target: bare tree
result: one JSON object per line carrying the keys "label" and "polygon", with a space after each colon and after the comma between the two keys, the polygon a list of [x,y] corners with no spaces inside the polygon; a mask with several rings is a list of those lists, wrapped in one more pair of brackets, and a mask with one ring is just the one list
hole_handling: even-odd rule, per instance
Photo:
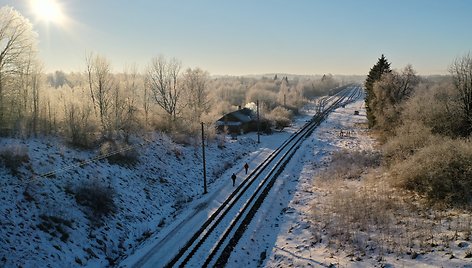
{"label": "bare tree", "polygon": [[469,52],[468,54],[456,59],[455,60],[450,67],[450,72],[452,75],[453,83],[455,88],[458,92],[465,126],[463,135],[467,136],[472,133],[472,58]]}
{"label": "bare tree", "polygon": [[8,84],[17,84],[19,79],[24,79],[27,77],[25,76],[18,75],[23,73],[25,67],[36,54],[36,35],[33,30],[31,23],[19,13],[11,7],[7,6],[0,8],[0,128],[6,128],[6,120],[5,116],[6,110],[6,102],[5,98],[8,90]]}
{"label": "bare tree", "polygon": [[39,109],[40,101],[40,93],[42,73],[42,65],[31,56],[29,61],[27,65],[25,65],[24,76],[25,74],[24,83],[24,103],[25,111],[29,117],[28,135],[32,134],[36,136],[38,133]]}
{"label": "bare tree", "polygon": [[31,76],[32,99],[32,125],[31,129],[34,136],[35,134],[35,137],[38,133],[38,129],[39,113],[40,96],[41,74],[41,69],[34,69]]}
{"label": "bare tree", "polygon": [[[123,97],[122,101],[120,119],[121,124],[120,128],[124,133],[126,142],[131,134],[131,133],[137,131],[139,127],[138,112],[138,92],[142,87],[138,78],[138,72],[136,66],[132,66],[131,68],[125,70],[123,76],[123,87],[122,85],[123,93]],[[118,110],[115,113],[119,115],[120,111]],[[117,105],[115,109],[120,109]],[[116,100],[117,104],[119,101],[117,98]]]}
{"label": "bare tree", "polygon": [[151,101],[150,90],[148,86],[144,86],[143,89],[143,98],[142,100],[144,115],[145,126],[148,127],[149,125],[149,117],[150,107]]}
{"label": "bare tree", "polygon": [[117,86],[114,82],[110,64],[108,60],[102,56],[90,54],[86,59],[87,67],[87,73],[90,93],[95,113],[99,117],[102,129],[107,134],[111,129],[110,114],[110,108],[113,96],[111,91]]}
{"label": "bare tree", "polygon": [[202,114],[208,112],[209,107],[209,103],[207,91],[207,85],[209,76],[208,72],[204,71],[199,68],[192,69],[188,68],[183,75],[183,87],[185,91],[186,101],[185,106],[188,107],[189,113],[189,119],[193,122],[200,122]]}
{"label": "bare tree", "polygon": [[126,101],[125,99],[123,90],[118,86],[113,86],[111,89],[111,99],[110,103],[111,113],[109,114],[110,126],[111,130],[117,131],[122,129],[124,123],[125,111]]}
{"label": "bare tree", "polygon": [[148,66],[146,74],[146,87],[148,87],[152,93],[156,102],[169,116],[174,122],[179,111],[177,111],[181,94],[181,90],[178,79],[181,67],[181,62],[174,58],[168,61],[166,60],[164,56],[160,56],[157,58],[153,58],[151,64]]}
{"label": "bare tree", "polygon": [[391,96],[393,103],[399,103],[403,101],[411,96],[415,88],[419,83],[420,80],[412,66],[409,64],[403,69],[401,74],[394,74],[397,86],[392,89]]}

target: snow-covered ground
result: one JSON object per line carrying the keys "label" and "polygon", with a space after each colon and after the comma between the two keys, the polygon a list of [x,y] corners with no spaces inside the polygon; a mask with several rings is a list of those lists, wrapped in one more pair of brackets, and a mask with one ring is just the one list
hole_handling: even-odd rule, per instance
{"label": "snow-covered ground", "polygon": [[[374,141],[367,135],[366,131],[355,126],[365,122],[365,112],[363,108],[363,100],[361,99],[343,108],[338,108],[323,122],[303,144],[279,177],[269,195],[243,237],[239,242],[228,262],[228,267],[259,267],[263,266],[276,267],[289,267],[326,266],[334,262],[314,246],[313,236],[310,232],[310,223],[313,219],[311,211],[313,198],[323,198],[313,191],[313,186],[317,167],[321,161],[328,157],[333,151],[337,151],[343,148],[362,148],[367,150],[372,148]],[[340,130],[352,132],[350,137],[339,137]],[[360,111],[360,115],[354,115],[355,110]]]}
{"label": "snow-covered ground", "polygon": [[[0,138],[0,153],[11,152],[26,156],[28,161],[19,166],[18,172],[12,172],[0,162],[0,186],[2,190],[0,197],[0,255],[0,267],[72,267],[76,266],[103,267],[125,260],[123,266],[141,257],[160,240],[171,235],[173,241],[178,241],[172,232],[178,224],[188,223],[193,230],[197,224],[188,219],[204,219],[233,189],[230,177],[233,172],[238,175],[237,184],[244,177],[243,164],[248,162],[251,170],[286,139],[314,113],[315,109],[308,109],[308,113],[297,118],[293,126],[281,132],[261,136],[261,143],[257,145],[255,133],[241,136],[236,140],[227,139],[208,143],[206,149],[208,188],[208,194],[203,195],[202,157],[200,146],[184,146],[174,143],[164,135],[155,135],[134,141],[137,147],[139,162],[131,166],[112,164],[103,159],[99,160],[100,152],[74,149],[56,138],[20,139]],[[94,218],[88,207],[79,204],[76,200],[79,188],[99,188],[114,196],[115,209],[112,215],[98,219]],[[54,175],[46,177],[39,176],[56,170]],[[163,248],[163,255],[167,254],[169,249]],[[202,212],[200,218],[195,216],[196,212]]]}
{"label": "snow-covered ground", "polygon": [[[208,194],[192,201],[187,204],[188,209],[184,211],[177,217],[172,224],[165,227],[157,234],[147,241],[133,254],[119,264],[123,267],[161,267],[167,263],[177,252],[190,238],[196,230],[221,204],[232,192],[236,188],[231,185],[230,179],[232,172],[237,175],[236,186],[245,178],[246,174],[243,167],[245,163],[249,164],[248,174],[257,166],[262,162],[290,136],[310,119],[316,112],[316,106],[312,104],[306,106],[306,109],[294,121],[291,127],[286,128],[282,131],[276,131],[270,135],[262,135],[260,138],[260,144],[250,153],[239,159],[234,166],[225,171],[222,175],[225,182],[220,184],[216,184],[210,189]],[[238,137],[239,142],[235,143],[243,142],[239,145],[244,147],[244,141],[257,142],[257,137],[255,133],[250,133],[243,136]],[[212,161],[217,161],[220,159],[213,159]]]}
{"label": "snow-covered ground", "polygon": [[[344,108],[337,108],[314,132],[304,143],[283,172],[235,249],[226,267],[472,267],[470,244],[463,236],[469,234],[471,230],[467,222],[470,216],[454,212],[437,212],[437,214],[444,213],[443,219],[432,226],[439,232],[425,238],[432,244],[419,249],[414,246],[417,241],[412,242],[412,250],[406,253],[388,252],[388,246],[379,257],[379,249],[375,249],[357,256],[346,244],[339,247],[333,247],[329,237],[323,235],[324,218],[317,218],[313,210],[319,206],[326,205],[326,198],[333,198],[332,193],[336,191],[335,187],[358,189],[366,186],[362,180],[346,181],[345,184],[326,182],[322,188],[316,187],[316,181],[321,173],[330,165],[331,158],[334,152],[354,152],[375,150],[376,142],[369,134],[363,102],[362,98]],[[409,217],[401,220],[413,220],[417,229],[428,227],[427,220],[414,213]],[[451,235],[452,239],[439,246],[438,237]],[[340,130],[350,131],[350,135],[340,136]],[[416,234],[422,230],[409,234],[416,239],[421,240]],[[393,227],[392,230],[400,231],[405,229]],[[359,115],[354,115],[354,111],[360,111]],[[433,221],[439,221],[427,215]],[[392,226],[400,222],[391,222]],[[320,229],[314,228],[315,223]],[[454,230],[460,230],[453,235]],[[372,234],[373,238],[379,234]],[[451,216],[455,219],[446,219]],[[410,235],[401,234],[406,237]]]}
{"label": "snow-covered ground", "polygon": [[[199,225],[233,190],[230,177],[233,172],[237,174],[237,184],[245,177],[243,166],[247,161],[250,171],[316,112],[313,106],[308,106],[303,116],[298,117],[292,127],[270,135],[263,135],[259,145],[255,134],[242,135],[236,140],[226,139],[224,143],[210,143],[206,148],[208,182],[208,194],[202,195],[203,188],[200,147],[182,146],[171,142],[166,136],[156,135],[148,138],[139,149],[139,164],[131,167],[110,164],[105,160],[94,161],[86,166],[79,163],[96,157],[98,152],[75,150],[54,139],[28,140],[0,139],[0,147],[28,152],[29,160],[15,175],[0,166],[1,208],[0,223],[0,267],[104,267],[116,262],[121,267],[160,267],[171,257]],[[333,152],[341,150],[371,150],[376,145],[365,127],[366,118],[362,98],[356,102],[334,111],[303,144],[282,173],[229,260],[228,267],[326,267],[332,265],[346,267],[393,266],[448,267],[465,267],[471,263],[462,256],[451,260],[443,253],[429,253],[413,260],[386,254],[382,262],[368,257],[355,261],[349,253],[330,248],[327,241],[319,241],[313,231],[313,205],[325,198],[328,193],[319,191],[314,186],[316,174],[325,166]],[[74,192],[88,180],[115,190],[116,212],[99,223],[92,222],[87,208],[76,203]],[[64,169],[53,177],[35,179],[32,175]],[[470,246],[465,241],[459,249],[455,247],[454,256],[461,256]],[[340,129],[352,131],[350,137],[339,137]],[[354,115],[355,110],[360,111],[360,115]]]}
{"label": "snow-covered ground", "polygon": [[[2,190],[0,196],[0,267],[71,267],[83,265],[90,267],[104,267],[126,255],[132,254],[143,241],[159,232],[164,228],[173,224],[177,216],[181,217],[188,213],[186,209],[193,199],[199,198],[203,191],[201,147],[185,147],[174,143],[165,136],[156,135],[146,139],[142,146],[138,146],[139,162],[134,166],[125,166],[109,164],[106,160],[97,160],[85,165],[81,163],[95,159],[99,153],[95,151],[81,151],[66,146],[56,139],[37,139],[21,140],[0,138],[0,150],[5,151],[15,151],[28,155],[29,161],[20,167],[18,173],[14,175],[0,164],[0,186]],[[257,147],[254,139],[249,138],[236,141],[227,140],[224,144],[213,142],[206,148],[208,181],[210,194],[231,182],[221,175],[240,159],[250,157]],[[83,186],[98,187],[113,194],[116,206],[114,214],[97,220],[92,219],[89,208],[78,204],[76,200],[78,189]],[[49,177],[37,177],[54,170],[59,171],[56,175]]]}

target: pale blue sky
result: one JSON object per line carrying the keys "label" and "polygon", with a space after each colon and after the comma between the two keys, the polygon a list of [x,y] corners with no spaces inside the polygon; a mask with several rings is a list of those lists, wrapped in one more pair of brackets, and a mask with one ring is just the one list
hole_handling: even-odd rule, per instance
{"label": "pale blue sky", "polygon": [[40,56],[47,70],[81,71],[85,69],[85,53],[92,51],[108,58],[116,72],[122,71],[125,65],[135,64],[142,69],[149,63],[151,58],[160,54],[180,59],[185,67],[200,67],[214,74],[238,75],[272,73],[317,74],[329,73],[338,74],[366,74],[383,52],[394,68],[401,68],[410,63],[421,74],[444,74],[453,59],[472,50],[472,1],[462,0],[439,1],[431,0],[400,0],[393,1],[371,0],[332,0],[328,1],[312,0],[192,0],[58,0],[70,22],[66,25],[48,24],[37,20],[29,5],[30,0],[0,0],[1,6],[10,5],[32,21],[39,36]]}

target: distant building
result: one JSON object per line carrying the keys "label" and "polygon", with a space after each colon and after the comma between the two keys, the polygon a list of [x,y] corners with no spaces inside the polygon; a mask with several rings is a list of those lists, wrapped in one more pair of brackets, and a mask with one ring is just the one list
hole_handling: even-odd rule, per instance
{"label": "distant building", "polygon": [[255,113],[251,109],[247,108],[243,108],[225,115],[216,121],[216,125],[219,132],[226,132],[232,134],[239,134],[249,132],[255,124],[257,119]]}

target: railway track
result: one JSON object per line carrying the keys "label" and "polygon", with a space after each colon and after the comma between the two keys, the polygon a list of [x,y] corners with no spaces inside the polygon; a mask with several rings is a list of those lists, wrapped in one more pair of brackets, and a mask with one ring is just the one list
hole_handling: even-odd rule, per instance
{"label": "railway track", "polygon": [[246,178],[216,210],[210,216],[185,244],[173,258],[164,267],[221,267],[225,265],[233,249],[239,240],[275,182],[278,176],[303,142],[325,118],[331,111],[356,99],[362,94],[360,86],[350,85],[342,89],[338,93],[323,99],[319,101],[319,108],[315,116],[297,131],[250,173]]}

